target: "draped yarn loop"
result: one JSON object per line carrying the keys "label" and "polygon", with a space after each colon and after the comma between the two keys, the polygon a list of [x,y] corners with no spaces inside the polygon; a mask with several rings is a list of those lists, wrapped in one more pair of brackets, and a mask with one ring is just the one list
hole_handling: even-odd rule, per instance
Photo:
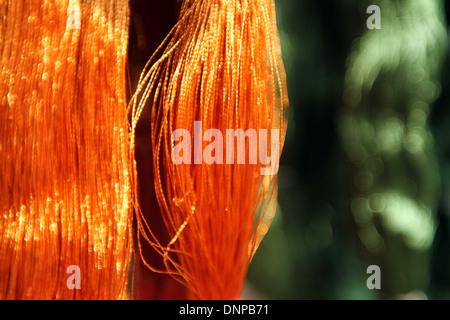
{"label": "draped yarn loop", "polygon": [[[169,274],[186,286],[191,299],[234,299],[240,296],[249,264],[275,213],[277,193],[277,169],[285,137],[288,101],[273,0],[180,0],[178,22],[145,67],[130,101],[126,97],[126,72],[130,9],[128,0],[0,0],[0,288],[0,299],[130,299],[129,277],[134,247],[146,265],[153,271]],[[172,154],[175,144],[173,132],[181,128],[193,134],[195,122],[201,123],[199,146],[202,151],[209,143],[204,139],[206,130],[214,128],[226,135],[227,130],[241,130],[247,135],[243,146],[246,162],[241,164],[239,150],[226,150],[228,163],[173,163]],[[140,181],[154,184],[159,207],[170,242],[164,243],[156,237],[151,220],[145,218],[139,206],[138,175],[135,158],[136,127],[144,108],[151,108],[151,136],[153,181]],[[142,252],[142,243],[150,244],[164,262],[159,270]],[[269,164],[261,159],[263,151],[277,164],[273,173],[265,176],[261,170]],[[76,290],[67,284],[68,270],[80,270],[80,278]],[[250,161],[252,153],[260,155],[260,162]],[[132,229],[135,215],[137,230]],[[137,237],[137,245],[133,247],[133,237]]]}
{"label": "draped yarn loop", "polygon": [[[129,132],[125,88],[125,71],[127,50],[129,14],[128,1],[90,0],[44,0],[40,1],[6,0],[0,2],[0,32],[1,54],[0,85],[0,299],[118,299],[127,297],[127,283],[132,244],[131,164],[129,154]],[[66,283],[68,277],[67,268],[73,264],[80,268],[81,290],[70,290]]]}
{"label": "draped yarn loop", "polygon": [[[278,148],[281,153],[286,128],[287,98],[284,72],[276,27],[274,2],[269,0],[215,1],[193,0],[182,2],[178,21],[156,54],[149,62],[142,74],[135,94],[130,104],[132,111],[131,130],[132,142],[138,120],[148,100],[152,109],[151,120],[154,178],[156,194],[167,229],[172,238],[168,244],[159,243],[151,229],[151,221],[146,222],[137,205],[138,232],[163,256],[166,270],[156,270],[146,262],[155,271],[171,274],[188,287],[191,298],[212,299],[235,299],[240,295],[250,260],[265,233],[275,212],[277,183],[276,175],[260,175],[261,164],[209,164],[194,162],[174,164],[171,153],[174,147],[173,131],[182,128],[194,134],[194,121],[200,121],[204,131],[213,128],[225,133],[227,129],[255,130],[260,139],[259,129],[279,130]],[[247,158],[258,147],[247,142],[245,153]]]}

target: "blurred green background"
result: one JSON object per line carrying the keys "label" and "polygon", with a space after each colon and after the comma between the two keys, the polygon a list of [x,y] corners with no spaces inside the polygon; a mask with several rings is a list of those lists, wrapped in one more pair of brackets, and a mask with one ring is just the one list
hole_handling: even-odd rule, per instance
{"label": "blurred green background", "polygon": [[[449,106],[450,66],[448,38],[449,2],[442,0],[335,0],[323,1],[301,0],[276,0],[277,16],[290,100],[289,124],[279,172],[279,200],[276,218],[251,263],[248,278],[252,288],[263,298],[277,299],[450,299],[450,113]],[[381,269],[381,290],[369,290],[366,285],[368,265],[378,265]],[[381,29],[369,30],[365,24],[370,15],[366,11],[371,4],[381,8]]]}

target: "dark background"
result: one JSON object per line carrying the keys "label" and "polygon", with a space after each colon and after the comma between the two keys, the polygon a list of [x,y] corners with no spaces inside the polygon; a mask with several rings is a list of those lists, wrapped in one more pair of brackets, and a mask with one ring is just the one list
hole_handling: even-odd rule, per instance
{"label": "dark background", "polygon": [[[276,219],[251,263],[249,274],[249,296],[281,299],[450,299],[450,221],[450,115],[449,106],[450,64],[447,35],[450,7],[449,1],[393,1],[345,1],[275,0],[290,102],[289,125],[279,173],[279,203]],[[357,92],[359,84],[346,77],[352,64],[352,54],[358,54],[360,39],[364,38],[380,50],[378,64],[373,62],[369,52],[363,67],[376,74],[374,83],[365,89],[359,102],[354,103],[343,98],[346,90]],[[381,30],[370,30],[366,27],[367,7],[373,3],[381,8]],[[369,290],[366,285],[368,265],[377,264],[381,269],[381,290]],[[352,200],[368,198],[370,221],[361,224],[352,208]],[[364,160],[356,161],[350,150],[364,144],[367,155]],[[362,135],[357,121],[364,121],[360,128],[380,128],[380,135]],[[385,211],[372,208],[373,194],[383,200]],[[394,151],[382,148],[392,136],[400,147]],[[392,61],[382,53],[398,53],[399,63],[390,65]],[[444,33],[435,33],[428,23],[440,25]],[[419,239],[431,238],[431,243],[409,241],[415,237]],[[342,119],[344,115],[353,120],[351,129]],[[356,132],[354,140],[347,138],[346,131]],[[405,223],[390,223],[400,215]],[[407,76],[419,69],[422,76]],[[422,39],[429,45],[425,49],[420,46]],[[374,163],[381,168],[373,175]],[[410,149],[420,141],[420,149]],[[401,45],[392,47],[392,40]],[[433,95],[427,93],[431,85]],[[434,226],[431,233],[427,225]]]}

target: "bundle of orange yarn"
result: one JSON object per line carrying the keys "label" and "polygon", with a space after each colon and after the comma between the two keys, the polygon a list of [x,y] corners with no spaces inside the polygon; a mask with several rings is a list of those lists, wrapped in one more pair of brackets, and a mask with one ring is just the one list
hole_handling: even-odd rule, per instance
{"label": "bundle of orange yarn", "polygon": [[[129,1],[83,0],[43,0],[25,4],[25,0],[0,1],[0,37],[2,45],[0,80],[0,298],[79,299],[117,299],[130,297],[128,281],[133,250],[133,210],[136,217],[137,250],[146,242],[161,256],[165,268],[156,269],[144,254],[138,255],[152,271],[170,274],[186,286],[191,299],[234,299],[240,296],[249,263],[260,241],[268,229],[276,207],[277,169],[267,172],[269,158],[278,165],[286,129],[287,97],[284,73],[277,33],[273,0],[185,0],[180,3],[179,20],[143,71],[137,87],[128,104],[125,95],[129,15]],[[162,217],[171,240],[166,244],[156,237],[151,220],[145,219],[139,207],[138,173],[135,160],[135,137],[137,124],[144,108],[151,108],[151,128],[154,181],[156,194]],[[187,161],[179,163],[172,159],[177,144],[188,142],[173,134],[178,128],[199,136],[178,155]],[[67,268],[72,265],[80,266],[82,288],[73,291],[67,287]],[[207,129],[225,133],[232,128],[234,145],[224,145],[227,161],[220,161],[220,138]],[[196,161],[199,150],[216,160],[212,162]]]}

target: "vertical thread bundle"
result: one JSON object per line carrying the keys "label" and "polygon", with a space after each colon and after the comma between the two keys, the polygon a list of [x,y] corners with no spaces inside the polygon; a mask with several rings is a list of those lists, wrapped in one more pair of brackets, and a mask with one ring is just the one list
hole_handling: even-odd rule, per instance
{"label": "vertical thread bundle", "polygon": [[[155,271],[171,274],[188,288],[191,298],[239,298],[249,263],[275,212],[277,175],[261,176],[262,163],[248,163],[251,152],[266,146],[247,144],[245,150],[247,164],[174,164],[170,156],[174,145],[172,131],[183,128],[193,133],[193,121],[202,121],[202,134],[211,127],[225,133],[227,129],[255,130],[257,142],[267,143],[267,156],[280,154],[286,128],[287,95],[272,0],[226,0],[222,1],[186,0],[181,2],[179,21],[159,49],[160,59],[152,59],[143,72],[135,93],[127,109],[125,88],[129,14],[128,0],[44,0],[40,1],[4,0],[0,2],[0,40],[2,44],[0,80],[0,299],[114,299],[127,298],[129,264],[132,254],[132,217],[136,210],[138,246],[141,250],[142,236],[161,255],[165,265],[165,270],[156,270],[142,257],[146,265]],[[150,98],[152,110],[151,126],[155,191],[167,231],[172,237],[170,243],[160,243],[151,231],[152,222],[145,220],[139,208],[136,165],[134,155],[136,126],[143,109]],[[80,266],[81,290],[71,290],[67,285],[67,267]],[[278,154],[271,145],[272,129],[278,130]],[[268,131],[266,139],[260,136],[260,129]],[[201,142],[202,151],[209,144]],[[131,110],[131,127],[127,112]],[[232,158],[237,163],[236,150]]]}
{"label": "vertical thread bundle", "polygon": [[[87,0],[77,1],[48,0],[42,1],[9,0],[0,2],[0,35],[1,51],[0,94],[0,299],[73,299],[113,299],[126,297],[128,266],[131,255],[131,223],[132,219],[130,167],[127,112],[125,88],[125,69],[128,35],[128,1]],[[81,290],[70,290],[65,283],[69,275],[65,272],[70,265],[80,266]],[[80,16],[70,17],[71,8],[79,9]],[[79,19],[74,25],[69,19]]]}
{"label": "vertical thread bundle", "polygon": [[[130,104],[132,109],[131,132],[131,149],[133,153],[135,128],[146,102],[150,99],[152,108],[151,127],[155,186],[156,194],[167,229],[173,239],[167,244],[160,243],[151,230],[151,221],[146,222],[137,205],[138,243],[140,248],[142,237],[164,258],[166,270],[156,270],[146,261],[147,266],[158,272],[169,273],[186,285],[192,298],[209,299],[238,299],[242,289],[249,262],[259,242],[267,230],[274,213],[276,200],[276,176],[260,176],[261,164],[249,164],[249,154],[257,146],[248,144],[245,151],[247,164],[173,164],[171,154],[174,144],[172,133],[181,128],[194,134],[194,121],[201,121],[203,128],[201,135],[209,128],[219,129],[225,136],[226,129],[258,130],[265,129],[269,131],[269,142],[271,129],[280,129],[278,145],[281,153],[286,125],[287,98],[284,74],[276,28],[274,2],[269,0],[213,1],[194,0],[182,2],[178,22],[162,45],[159,59],[151,59],[142,74],[135,94]],[[209,144],[203,141],[202,150]],[[269,145],[268,151],[274,153]]]}

